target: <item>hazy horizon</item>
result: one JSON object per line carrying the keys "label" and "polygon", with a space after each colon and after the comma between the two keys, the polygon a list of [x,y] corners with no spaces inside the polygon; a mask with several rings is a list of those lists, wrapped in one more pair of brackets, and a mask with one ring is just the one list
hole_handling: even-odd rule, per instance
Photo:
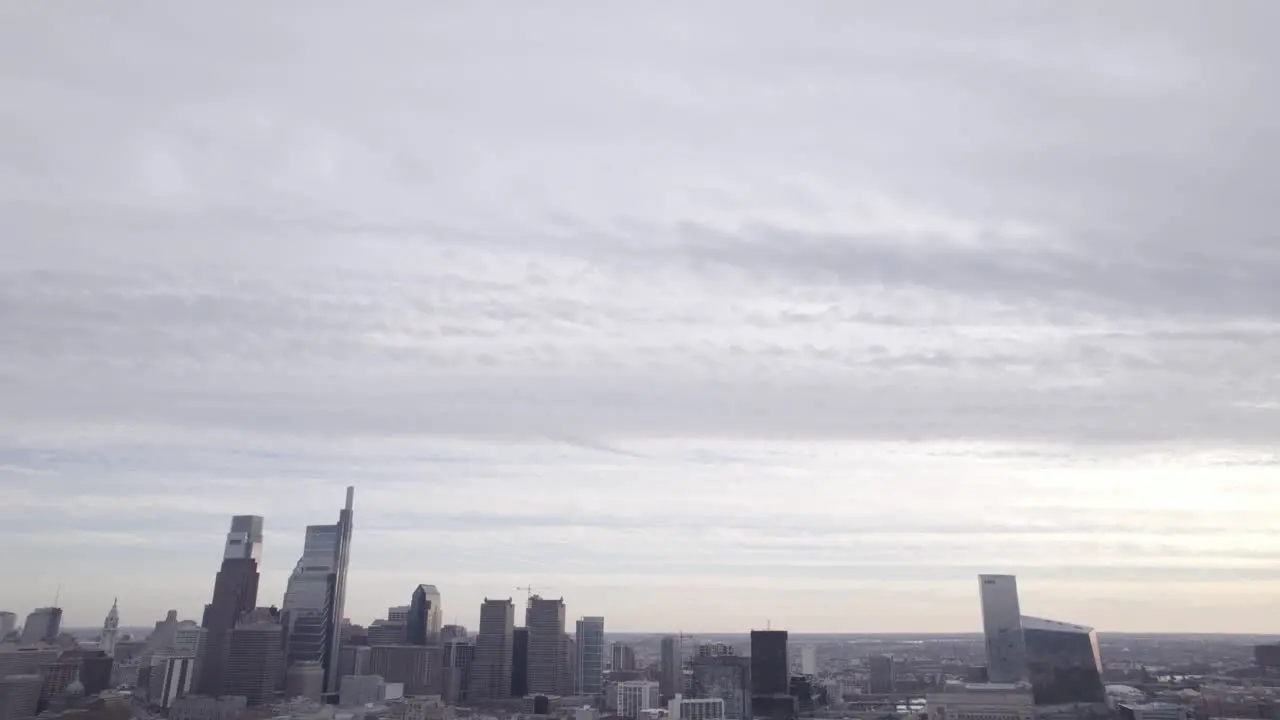
{"label": "hazy horizon", "polygon": [[1276,3],[1128,2],[1124,4],[735,2],[615,4],[384,3],[373,7],[231,1],[194,7],[144,0],[125,5],[0,2],[0,435],[0,542],[7,552],[0,606],[23,615],[60,593],[68,624],[98,624],[117,595],[123,620],[150,625],[172,607],[194,620],[209,599],[231,515],[266,516],[260,605],[279,604],[308,524],[335,523],[346,485],[357,487],[346,614],[364,625],[426,582],[441,588],[445,620],[473,625],[484,596],[524,599],[523,585],[566,599],[569,617],[605,615],[607,629],[776,626],[796,631],[977,631],[977,573],[1016,572],[1025,613],[1110,629],[1280,633],[1280,374],[1280,251],[1277,247],[1280,126]]}

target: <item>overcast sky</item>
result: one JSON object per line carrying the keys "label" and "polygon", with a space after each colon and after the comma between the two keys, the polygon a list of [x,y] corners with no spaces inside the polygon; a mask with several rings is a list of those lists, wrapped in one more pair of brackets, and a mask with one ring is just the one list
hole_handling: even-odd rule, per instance
{"label": "overcast sky", "polygon": [[264,514],[267,530],[260,604],[278,603],[309,523],[334,522],[348,483],[358,488],[348,615],[365,624],[427,582],[442,589],[446,618],[474,627],[482,597],[522,597],[524,584],[567,600],[569,616],[604,614],[608,630],[743,631],[766,624],[798,631],[978,631],[977,572],[1018,572],[1025,612],[1115,630],[1280,632],[1280,375],[1280,126],[1276,2],[1099,2],[300,3],[37,3],[0,1],[0,538],[4,553],[0,606],[23,614],[60,594],[69,625],[99,624],[118,594],[123,625],[153,623],[170,607],[193,619],[209,598],[231,514]]}

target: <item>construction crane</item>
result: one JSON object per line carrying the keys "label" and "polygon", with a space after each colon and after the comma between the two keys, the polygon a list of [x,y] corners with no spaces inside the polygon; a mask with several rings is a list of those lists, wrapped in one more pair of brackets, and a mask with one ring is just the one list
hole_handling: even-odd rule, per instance
{"label": "construction crane", "polygon": [[534,594],[534,588],[531,586],[517,586],[516,589],[526,591],[527,597],[527,603],[530,602]]}

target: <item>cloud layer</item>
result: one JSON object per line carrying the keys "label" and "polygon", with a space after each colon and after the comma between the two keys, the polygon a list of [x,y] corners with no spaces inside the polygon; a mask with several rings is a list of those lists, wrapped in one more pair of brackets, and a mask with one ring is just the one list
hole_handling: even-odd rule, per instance
{"label": "cloud layer", "polygon": [[[330,522],[346,483],[359,487],[353,617],[366,621],[423,581],[439,585],[460,621],[473,622],[478,601],[533,581],[616,628],[737,630],[769,620],[801,630],[951,630],[976,628],[972,573],[1015,569],[1036,612],[1117,629],[1272,629],[1279,572],[1266,528],[1278,505],[1272,440],[1280,430],[1280,252],[1274,244],[1277,122],[1271,4],[1132,3],[1122,8],[896,4],[870,13],[832,2],[787,9],[740,2],[645,10],[566,3],[560,10],[450,3],[354,9],[229,4],[181,14],[158,2],[111,11],[11,5],[0,16],[0,236],[0,537],[32,581],[0,595],[0,603],[25,612],[62,583],[70,620],[93,624],[118,593],[128,622],[147,623],[172,605],[193,616],[209,591],[227,515],[254,511],[268,516],[268,590],[278,595],[308,522]],[[734,615],[739,592],[753,592],[766,615]]]}

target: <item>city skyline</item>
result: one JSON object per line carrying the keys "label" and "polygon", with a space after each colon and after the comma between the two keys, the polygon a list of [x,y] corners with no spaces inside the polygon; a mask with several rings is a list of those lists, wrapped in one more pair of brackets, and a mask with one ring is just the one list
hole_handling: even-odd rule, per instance
{"label": "city skyline", "polygon": [[134,5],[18,3],[0,18],[0,322],[0,545],[7,553],[0,607],[24,617],[60,594],[68,625],[97,626],[117,595],[122,625],[150,625],[172,607],[199,621],[229,516],[266,518],[258,604],[280,604],[310,524],[332,521],[334,498],[358,486],[361,515],[350,550],[346,616],[365,625],[425,581],[441,590],[445,622],[474,627],[482,598],[564,597],[568,617],[605,616],[611,632],[744,631],[770,624],[794,632],[980,631],[972,578],[979,573],[1017,574],[1025,608],[1104,631],[1280,633],[1280,377],[1280,255],[1274,250],[1280,93],[1267,81],[1280,56],[1268,31],[1280,22],[1280,4],[1242,1],[1226,13],[1199,2],[1059,3],[814,4],[805,10],[755,0],[625,7],[594,3],[563,15],[516,3],[500,22],[468,4],[393,1],[378,8],[227,2],[189,9],[146,0]]}

